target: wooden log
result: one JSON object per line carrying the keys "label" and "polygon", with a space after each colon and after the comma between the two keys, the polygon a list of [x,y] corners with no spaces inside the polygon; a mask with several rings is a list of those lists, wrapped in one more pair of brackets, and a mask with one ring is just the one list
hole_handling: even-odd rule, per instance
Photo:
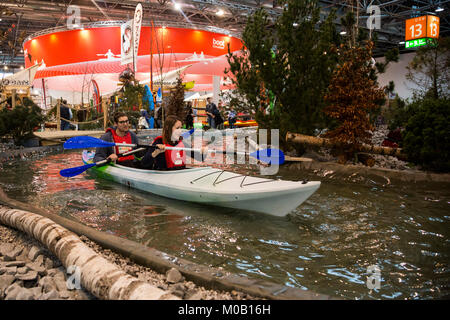
{"label": "wooden log", "polygon": [[[330,139],[309,136],[301,134],[288,132],[286,136],[286,141],[299,144],[310,145],[318,147],[327,147],[331,148],[336,147],[336,144],[332,143]],[[384,155],[394,156],[402,160],[407,160],[407,156],[403,153],[401,148],[394,148],[362,144],[360,151],[363,152],[375,154]]]}
{"label": "wooden log", "polygon": [[99,255],[93,250],[84,244],[75,234],[59,225],[47,218],[31,212],[21,210],[13,209],[0,205],[0,223],[24,232],[31,236],[43,244],[59,259],[66,269],[76,267],[80,272],[80,278],[81,285],[99,299],[116,300],[180,300],[177,297],[156,287],[129,275]]}

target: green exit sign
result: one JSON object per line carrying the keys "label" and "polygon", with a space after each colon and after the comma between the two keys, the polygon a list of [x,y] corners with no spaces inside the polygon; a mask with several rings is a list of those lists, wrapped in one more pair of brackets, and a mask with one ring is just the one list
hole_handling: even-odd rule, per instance
{"label": "green exit sign", "polygon": [[423,38],[419,39],[411,40],[405,42],[405,48],[411,48],[423,46],[429,44],[429,43],[431,39],[429,38]]}

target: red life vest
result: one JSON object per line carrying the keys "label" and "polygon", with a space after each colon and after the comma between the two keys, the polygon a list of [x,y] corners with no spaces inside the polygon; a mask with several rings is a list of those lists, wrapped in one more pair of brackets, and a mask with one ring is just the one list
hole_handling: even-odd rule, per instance
{"label": "red life vest", "polygon": [[[166,150],[165,153],[166,164],[168,169],[170,169],[184,167],[186,162],[186,158],[185,151],[183,150]],[[185,148],[184,144],[181,139],[180,139],[176,146],[175,147],[180,147]],[[157,136],[154,141],[158,139],[164,140],[162,136]],[[164,144],[168,147],[173,147],[175,146],[173,146],[169,144]]]}
{"label": "red life vest", "polygon": [[[106,132],[110,131],[111,132],[113,137],[113,141],[116,143],[123,143],[132,144],[132,140],[130,132],[127,132],[125,136],[121,137],[117,135],[116,131],[112,128],[107,128]],[[132,147],[119,146],[115,146],[115,153],[118,154],[122,154],[128,151],[132,151]],[[134,160],[134,155],[128,155],[130,156],[121,157],[116,161],[120,162]]]}

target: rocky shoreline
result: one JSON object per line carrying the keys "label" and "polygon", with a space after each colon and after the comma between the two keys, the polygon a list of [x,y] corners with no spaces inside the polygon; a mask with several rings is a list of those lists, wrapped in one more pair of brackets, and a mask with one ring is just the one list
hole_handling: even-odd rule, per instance
{"label": "rocky shoreline", "polygon": [[[80,289],[72,288],[71,276],[54,255],[37,241],[24,233],[0,224],[0,300],[96,300],[97,298],[82,288]],[[149,268],[139,265],[124,257],[108,249],[103,248],[86,237],[82,236],[79,238],[88,246],[108,261],[115,264],[126,273],[161,289],[165,290],[182,299],[189,300],[256,300],[260,299],[244,293],[235,291],[229,292],[208,290],[190,281],[186,281],[179,271],[174,268],[163,274],[158,273]]]}

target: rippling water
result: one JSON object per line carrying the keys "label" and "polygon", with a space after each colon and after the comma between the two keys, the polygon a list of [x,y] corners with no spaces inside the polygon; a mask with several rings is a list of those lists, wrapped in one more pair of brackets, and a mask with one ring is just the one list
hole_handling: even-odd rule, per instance
{"label": "rippling water", "polygon": [[[195,262],[225,269],[229,271],[338,297],[353,299],[433,299],[450,297],[449,237],[450,217],[450,185],[434,183],[401,183],[377,177],[339,176],[326,172],[318,176],[311,173],[280,170],[278,178],[297,180],[305,178],[323,181],[320,189],[296,210],[284,218],[229,209],[215,208],[177,201],[130,189],[114,183],[95,179],[86,173],[70,179],[60,177],[58,173],[60,169],[82,165],[79,153],[66,152],[28,160],[21,160],[1,164],[0,169],[0,185],[10,197],[42,207],[100,230],[133,240]],[[377,265],[381,276],[380,289],[369,290],[367,284],[369,275],[367,267]],[[251,173],[257,175],[258,171],[250,165],[230,168],[241,173]]]}

